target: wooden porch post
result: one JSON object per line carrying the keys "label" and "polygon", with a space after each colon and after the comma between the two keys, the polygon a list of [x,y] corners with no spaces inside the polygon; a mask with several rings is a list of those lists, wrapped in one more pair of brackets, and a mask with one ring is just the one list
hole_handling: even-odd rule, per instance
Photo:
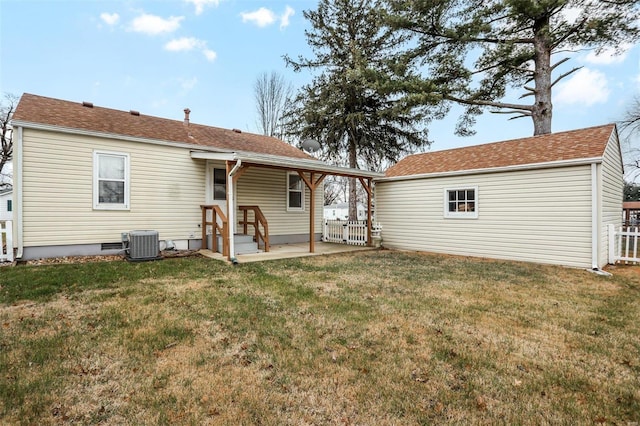
{"label": "wooden porch post", "polygon": [[315,214],[315,190],[319,184],[323,181],[327,174],[321,174],[316,181],[314,178],[314,172],[310,172],[310,177],[308,180],[302,171],[298,170],[297,171],[298,174],[305,183],[305,185],[309,188],[310,192],[310,205],[309,209],[310,213],[310,223],[309,227],[310,231],[310,253],[315,253],[315,222],[314,218]]}
{"label": "wooden porch post", "polygon": [[314,180],[314,173],[310,171],[310,180],[311,184],[310,191],[310,227],[309,225],[310,233],[310,253],[315,253],[315,238],[314,234],[315,222],[314,218],[315,198],[315,184],[313,184]]}
{"label": "wooden porch post", "polygon": [[372,182],[371,178],[363,179],[365,178],[359,178],[360,181],[364,188],[367,193],[367,245],[370,246],[372,245],[372,217],[371,213],[372,201]]}
{"label": "wooden porch post", "polygon": [[[231,218],[234,216],[229,214],[230,210],[229,181],[229,176],[232,168],[230,160],[225,161],[226,169],[226,183],[225,187],[226,197],[226,207],[227,225],[225,228],[223,225],[223,231],[227,230],[223,236],[223,241],[227,241],[226,244],[223,242],[223,247],[231,248],[230,239],[230,233],[232,236],[234,232],[233,227],[229,220],[230,216]],[[227,255],[228,260],[231,260],[232,255],[230,249]]]}

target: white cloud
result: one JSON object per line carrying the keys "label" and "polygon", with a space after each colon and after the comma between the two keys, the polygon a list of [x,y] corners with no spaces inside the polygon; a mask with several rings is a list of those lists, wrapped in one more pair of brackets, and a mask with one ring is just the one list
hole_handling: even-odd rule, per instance
{"label": "white cloud", "polygon": [[199,50],[203,53],[207,60],[211,62],[215,60],[217,56],[216,52],[212,50],[207,48],[207,42],[203,40],[197,39],[193,37],[181,37],[183,38],[174,39],[168,42],[164,46],[165,50],[175,52],[186,51]]}
{"label": "white cloud", "polygon": [[280,30],[284,29],[285,28],[289,25],[290,21],[290,17],[294,15],[295,13],[294,9],[291,7],[287,5],[285,11],[281,17],[280,20]]}
{"label": "white cloud", "polygon": [[202,14],[205,6],[210,6],[208,5],[217,6],[219,5],[219,0],[183,0],[187,3],[192,3],[195,7],[195,14],[198,15]]}
{"label": "white cloud", "polygon": [[259,27],[265,27],[272,24],[276,21],[276,16],[274,12],[266,8],[262,7],[257,10],[252,12],[245,12],[241,13],[242,22],[249,22],[253,23]]}
{"label": "white cloud", "polygon": [[202,51],[208,61],[212,62],[217,58],[217,54],[215,51],[208,49],[203,49]]}
{"label": "white cloud", "polygon": [[590,106],[599,103],[603,103],[607,101],[610,93],[607,80],[606,75],[599,71],[582,68],[576,72],[565,82],[559,84],[556,93],[554,102],[560,104],[577,104],[585,106]]}
{"label": "white cloud", "polygon": [[178,39],[174,39],[170,41],[165,44],[164,48],[169,51],[188,51],[192,50],[196,48],[203,48],[206,46],[206,42],[197,39],[192,37],[183,37]]}
{"label": "white cloud", "polygon": [[184,91],[189,91],[191,90],[197,85],[198,81],[197,77],[194,77],[190,79],[179,79],[181,87]]}
{"label": "white cloud", "polygon": [[563,9],[560,14],[562,18],[566,20],[569,24],[575,23],[582,12],[582,9],[578,7],[569,7]]}
{"label": "white cloud", "polygon": [[144,14],[132,20],[131,31],[143,33],[150,35],[154,35],[173,32],[180,27],[180,22],[185,18],[181,16],[177,17],[172,16],[167,19],[158,16],[146,14]]}
{"label": "white cloud", "polygon": [[592,51],[585,57],[585,61],[592,64],[605,65],[620,63],[624,62],[627,56],[629,51],[633,46],[632,44],[628,43],[621,43],[618,48],[619,54],[616,55],[616,48],[605,48],[599,53]]}
{"label": "white cloud", "polygon": [[116,13],[110,14],[105,12],[100,14],[100,17],[102,21],[111,26],[115,25],[119,20],[120,16]]}

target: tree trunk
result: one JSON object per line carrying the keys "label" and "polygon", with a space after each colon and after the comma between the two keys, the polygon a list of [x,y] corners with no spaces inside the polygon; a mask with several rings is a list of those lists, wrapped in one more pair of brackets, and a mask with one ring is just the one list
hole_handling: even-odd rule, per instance
{"label": "tree trunk", "polygon": [[[349,220],[357,220],[357,178],[349,178]],[[349,167],[353,168],[357,168],[357,157],[356,142],[356,138],[350,135],[349,140]]]}
{"label": "tree trunk", "polygon": [[532,116],[534,127],[534,135],[539,135],[551,133],[552,114],[551,81],[552,68],[551,67],[551,42],[549,39],[549,17],[545,16],[536,20],[534,27],[534,48],[535,54],[534,59],[535,69],[534,73],[535,91],[534,95],[535,99],[532,112]]}

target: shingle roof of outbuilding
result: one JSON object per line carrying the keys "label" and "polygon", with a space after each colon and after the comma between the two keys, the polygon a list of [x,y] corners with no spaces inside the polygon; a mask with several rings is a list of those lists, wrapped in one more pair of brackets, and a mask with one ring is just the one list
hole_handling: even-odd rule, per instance
{"label": "shingle roof of outbuilding", "polygon": [[52,126],[64,129],[74,129],[111,135],[119,135],[136,138],[181,143],[205,148],[217,148],[222,150],[248,152],[304,159],[315,159],[301,150],[277,138],[191,123],[187,126],[183,121],[173,120],[95,106],[86,106],[81,102],[73,102],[29,94],[23,94],[13,116],[14,121]]}
{"label": "shingle roof of outbuilding", "polygon": [[489,169],[513,166],[556,162],[566,160],[575,160],[602,157],[608,142],[615,129],[615,124],[610,124],[578,130],[561,132],[475,146],[411,155],[403,159],[386,171],[385,177],[395,177],[460,171]]}

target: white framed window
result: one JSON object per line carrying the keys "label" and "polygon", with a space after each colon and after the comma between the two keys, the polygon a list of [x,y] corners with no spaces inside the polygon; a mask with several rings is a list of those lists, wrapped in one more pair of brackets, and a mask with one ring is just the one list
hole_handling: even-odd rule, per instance
{"label": "white framed window", "polygon": [[297,172],[287,172],[287,211],[304,211],[305,188],[305,184],[300,176]]}
{"label": "white framed window", "polygon": [[474,219],[478,218],[478,186],[473,186],[469,187],[448,188],[444,190],[444,218],[467,218]]}
{"label": "white framed window", "polygon": [[129,201],[130,197],[129,160],[129,154],[123,153],[103,151],[94,151],[93,166],[93,208],[107,210],[128,210],[130,207]]}
{"label": "white framed window", "polygon": [[213,183],[214,191],[213,189],[214,200],[226,200],[226,169],[214,168],[213,171]]}

